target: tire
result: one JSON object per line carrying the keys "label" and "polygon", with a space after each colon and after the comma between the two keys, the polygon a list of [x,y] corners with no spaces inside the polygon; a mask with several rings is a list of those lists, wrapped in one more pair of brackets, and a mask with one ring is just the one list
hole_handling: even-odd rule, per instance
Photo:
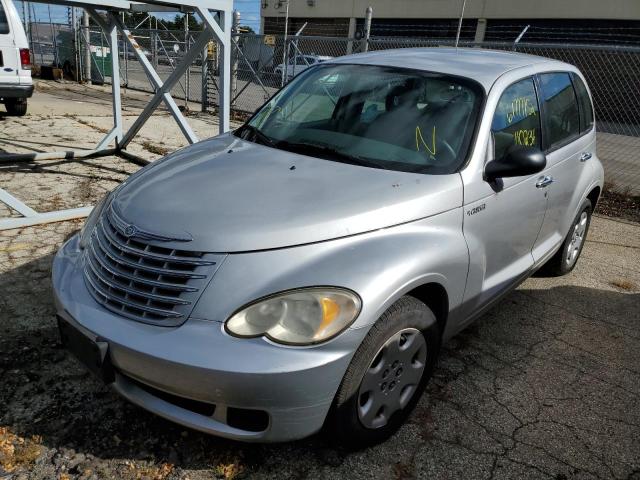
{"label": "tire", "polygon": [[[540,274],[548,276],[561,276],[570,273],[574,268],[579,258],[585,242],[589,227],[592,213],[592,205],[589,199],[585,199],[577,215],[572,223],[569,231],[561,247],[547,263],[540,269]],[[568,256],[571,250],[571,257]]]}
{"label": "tire", "polygon": [[[343,378],[325,425],[325,432],[332,443],[337,443],[350,449],[358,449],[382,442],[395,433],[415,407],[432,374],[440,347],[441,337],[435,315],[424,303],[412,297],[404,296],[391,306],[372,327],[356,352]],[[410,342],[405,351],[393,347],[406,345]],[[371,384],[373,389],[366,393]]]}
{"label": "tire", "polygon": [[5,102],[5,106],[8,114],[12,116],[24,116],[27,111],[27,99],[6,99]]}

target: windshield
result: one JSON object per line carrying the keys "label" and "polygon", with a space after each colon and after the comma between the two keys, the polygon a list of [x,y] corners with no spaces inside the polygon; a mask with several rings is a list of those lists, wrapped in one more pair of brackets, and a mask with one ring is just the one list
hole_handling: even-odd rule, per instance
{"label": "windshield", "polygon": [[470,80],[439,74],[392,67],[357,65],[324,64],[309,69],[284,88],[259,110],[236,134],[242,138],[281,149],[326,159],[384,169],[435,174],[453,173],[464,163],[475,126],[482,98],[482,87]]}

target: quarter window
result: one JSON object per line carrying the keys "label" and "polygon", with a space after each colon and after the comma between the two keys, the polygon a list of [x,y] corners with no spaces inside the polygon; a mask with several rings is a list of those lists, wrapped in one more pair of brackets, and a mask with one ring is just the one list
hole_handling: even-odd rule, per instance
{"label": "quarter window", "polygon": [[548,73],[540,75],[541,94],[545,109],[545,119],[546,131],[549,137],[548,146],[551,147],[566,143],[572,138],[578,136],[580,131],[579,112],[577,99],[568,73]]}
{"label": "quarter window", "polygon": [[529,147],[535,147],[540,148],[541,131],[539,109],[533,78],[527,78],[509,86],[502,95],[498,103],[492,124],[492,130],[494,142],[495,159],[502,159],[510,148]]}
{"label": "quarter window", "polygon": [[580,132],[583,133],[590,130],[593,126],[594,121],[594,117],[592,103],[586,87],[579,75],[573,74],[573,82],[576,92],[580,109]]}

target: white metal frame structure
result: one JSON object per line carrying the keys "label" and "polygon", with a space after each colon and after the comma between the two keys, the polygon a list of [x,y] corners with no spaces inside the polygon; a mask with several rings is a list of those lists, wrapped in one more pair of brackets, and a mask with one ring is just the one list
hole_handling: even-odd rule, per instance
{"label": "white metal frame structure", "polygon": [[[124,150],[157,108],[163,102],[190,143],[196,143],[198,139],[170,94],[172,88],[186,71],[198,54],[204,51],[208,41],[213,40],[218,42],[221,56],[219,64],[219,133],[229,131],[232,10],[232,0],[38,0],[45,3],[84,8],[104,32],[111,50],[113,127],[93,150],[53,152],[28,154],[0,154],[0,162],[85,158],[112,155],[128,156]],[[121,11],[134,12],[173,11],[200,15],[205,27],[190,48],[186,49],[184,56],[167,79],[163,82],[128,29],[121,22],[118,15]],[[156,92],[130,128],[126,132],[123,127],[121,109],[118,30],[132,48]],[[4,230],[85,217],[93,207],[86,207],[43,213],[36,212],[4,189],[0,187],[0,201],[23,216],[11,218],[0,218],[0,230]],[[113,143],[114,147],[108,148]]]}

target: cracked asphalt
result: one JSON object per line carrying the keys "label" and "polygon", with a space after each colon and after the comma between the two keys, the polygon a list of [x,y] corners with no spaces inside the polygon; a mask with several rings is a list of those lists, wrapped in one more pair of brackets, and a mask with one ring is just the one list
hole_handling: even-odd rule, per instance
{"label": "cracked asphalt", "polygon": [[[334,448],[330,438],[316,436],[302,441],[276,445],[247,445],[220,439],[177,426],[126,402],[91,376],[58,342],[49,276],[52,257],[64,240],[79,228],[82,222],[72,221],[0,232],[0,479],[206,479],[217,478],[300,479],[330,478],[433,479],[640,479],[640,223],[595,216],[579,264],[569,276],[558,278],[531,277],[478,321],[444,345],[436,371],[414,414],[395,436],[381,445],[355,453]],[[7,185],[9,178],[34,203],[58,187],[64,171],[63,202],[90,202],[135,169],[108,158],[102,162],[63,163],[45,168],[0,167],[0,185]],[[36,116],[22,118],[34,130],[50,120]]]}

